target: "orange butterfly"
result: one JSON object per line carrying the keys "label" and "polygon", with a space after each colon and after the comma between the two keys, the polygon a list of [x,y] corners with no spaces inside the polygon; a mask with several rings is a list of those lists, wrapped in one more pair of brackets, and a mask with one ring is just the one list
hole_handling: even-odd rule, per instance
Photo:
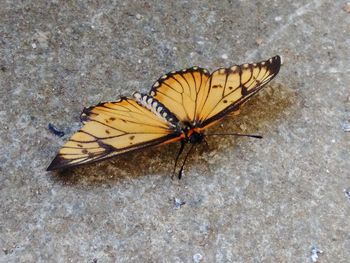
{"label": "orange butterfly", "polygon": [[[152,146],[181,141],[180,151],[176,159],[176,164],[186,142],[194,145],[203,141],[205,130],[219,121],[228,114],[239,110],[240,106],[267,84],[271,80],[276,76],[280,69],[281,61],[279,55],[268,60],[252,64],[236,65],[230,68],[220,68],[211,74],[205,69],[197,67],[171,72],[161,77],[153,86],[149,94],[135,92],[132,97],[123,97],[115,102],[105,102],[83,110],[81,117],[84,126],[70,138],[62,148],[46,170],[57,170],[97,161],[118,155]],[[182,166],[178,177],[181,177]]]}

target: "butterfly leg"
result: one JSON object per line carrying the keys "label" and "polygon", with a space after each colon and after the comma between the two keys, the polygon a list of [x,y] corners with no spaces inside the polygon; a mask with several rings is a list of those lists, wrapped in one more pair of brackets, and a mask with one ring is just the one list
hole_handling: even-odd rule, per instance
{"label": "butterfly leg", "polygon": [[179,171],[178,175],[178,179],[180,180],[182,176],[183,169],[188,157],[192,151],[192,149],[193,149],[195,145],[193,144],[192,144],[190,149],[187,153],[185,157],[182,165]]}
{"label": "butterfly leg", "polygon": [[176,168],[179,158],[183,151],[185,146],[185,142],[184,140],[180,140],[182,141],[179,143],[181,143],[179,151],[176,157],[173,171],[171,178],[172,180],[175,174]]}

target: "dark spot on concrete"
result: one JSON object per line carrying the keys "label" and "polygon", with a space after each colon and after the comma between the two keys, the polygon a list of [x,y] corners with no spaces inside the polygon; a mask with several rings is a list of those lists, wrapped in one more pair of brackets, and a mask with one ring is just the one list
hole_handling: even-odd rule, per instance
{"label": "dark spot on concrete", "polygon": [[60,130],[55,126],[51,123],[48,124],[48,129],[54,134],[57,136],[62,137],[66,134],[64,132]]}
{"label": "dark spot on concrete", "polygon": [[7,70],[8,69],[4,66],[1,66],[0,69],[2,72],[6,72]]}

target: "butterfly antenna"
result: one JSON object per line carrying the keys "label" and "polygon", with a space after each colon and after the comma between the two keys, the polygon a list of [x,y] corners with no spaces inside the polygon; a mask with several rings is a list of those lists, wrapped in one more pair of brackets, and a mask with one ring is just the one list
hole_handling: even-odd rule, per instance
{"label": "butterfly antenna", "polygon": [[185,157],[182,165],[179,171],[178,175],[178,179],[180,180],[182,176],[184,166],[186,162],[188,157],[192,151],[192,150],[194,147],[194,145],[192,144],[190,149],[187,153]]}
{"label": "butterfly antenna", "polygon": [[175,174],[176,169],[179,158],[182,153],[184,149],[185,143],[184,141],[181,141],[181,145],[178,153],[176,157],[173,171],[171,178],[172,180]]}
{"label": "butterfly antenna", "polygon": [[261,139],[264,137],[260,135],[248,134],[231,133],[212,133],[210,134],[206,134],[206,136],[224,136],[228,135],[235,136],[248,137]]}

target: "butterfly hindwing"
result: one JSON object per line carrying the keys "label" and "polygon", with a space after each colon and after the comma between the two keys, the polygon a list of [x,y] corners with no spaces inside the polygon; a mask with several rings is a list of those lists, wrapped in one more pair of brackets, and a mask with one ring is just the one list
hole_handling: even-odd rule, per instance
{"label": "butterfly hindwing", "polygon": [[199,96],[203,94],[202,90],[204,89],[210,74],[206,69],[196,67],[182,70],[181,71],[171,72],[161,77],[153,86],[149,94],[165,105],[170,111],[176,115],[178,119],[184,122],[192,122],[198,115],[198,102]]}
{"label": "butterfly hindwing", "polygon": [[173,129],[165,120],[160,118],[146,108],[141,106],[137,101],[131,98],[124,98],[119,101],[102,103],[96,106],[85,109],[82,114],[81,118],[84,123],[83,127],[71,137],[69,141],[63,146],[47,170],[53,170],[92,162],[135,150],[150,146],[178,140],[179,135]]}

